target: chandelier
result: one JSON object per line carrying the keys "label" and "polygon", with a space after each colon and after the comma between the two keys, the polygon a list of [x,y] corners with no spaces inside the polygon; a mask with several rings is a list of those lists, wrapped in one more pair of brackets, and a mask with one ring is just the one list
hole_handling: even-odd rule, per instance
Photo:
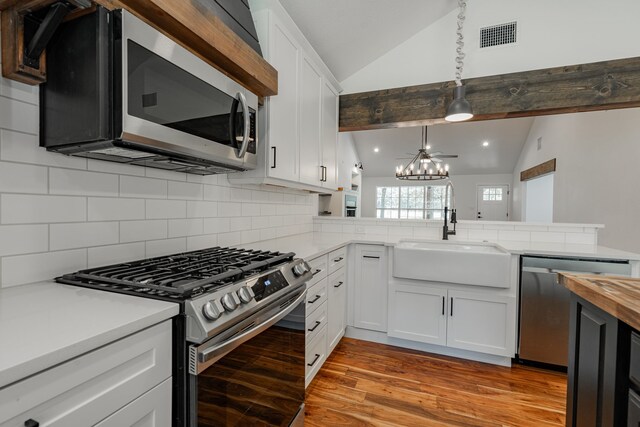
{"label": "chandelier", "polygon": [[396,167],[396,171],[395,175],[397,179],[406,180],[441,180],[449,178],[449,164],[443,164],[441,159],[435,157],[427,152],[427,126],[422,128],[422,146],[417,153],[406,166],[402,165]]}

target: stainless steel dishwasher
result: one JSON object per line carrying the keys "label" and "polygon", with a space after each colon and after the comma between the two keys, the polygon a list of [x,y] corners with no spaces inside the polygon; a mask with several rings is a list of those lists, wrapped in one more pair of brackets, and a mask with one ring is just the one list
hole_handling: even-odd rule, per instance
{"label": "stainless steel dishwasher", "polygon": [[564,258],[533,256],[523,256],[521,260],[519,338],[518,359],[523,362],[533,362],[566,367],[568,362],[569,306],[570,292],[558,283],[558,272],[566,272],[592,274],[621,275],[627,276],[631,274],[631,267],[627,260]]}

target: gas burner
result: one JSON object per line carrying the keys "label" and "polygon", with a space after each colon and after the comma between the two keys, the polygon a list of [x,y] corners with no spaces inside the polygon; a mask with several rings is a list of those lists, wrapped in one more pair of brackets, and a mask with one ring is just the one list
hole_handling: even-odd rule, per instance
{"label": "gas burner", "polygon": [[216,247],[207,249],[82,270],[75,273],[67,274],[57,279],[59,282],[138,295],[142,294],[172,300],[184,300],[209,293],[219,288],[261,273],[293,260],[294,254],[233,248]]}

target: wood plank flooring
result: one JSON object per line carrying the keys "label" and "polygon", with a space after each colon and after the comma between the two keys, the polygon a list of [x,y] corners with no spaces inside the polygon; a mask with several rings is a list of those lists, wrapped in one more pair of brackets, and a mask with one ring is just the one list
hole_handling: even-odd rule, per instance
{"label": "wood plank flooring", "polygon": [[306,427],[350,426],[564,426],[565,416],[566,375],[517,365],[507,368],[347,338],[343,338],[307,389],[305,423]]}

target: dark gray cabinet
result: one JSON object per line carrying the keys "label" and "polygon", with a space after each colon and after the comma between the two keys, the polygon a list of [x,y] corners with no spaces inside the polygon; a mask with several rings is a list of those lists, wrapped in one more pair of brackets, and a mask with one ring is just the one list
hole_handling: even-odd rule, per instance
{"label": "dark gray cabinet", "polygon": [[627,426],[629,427],[640,427],[640,396],[634,392],[630,390],[629,395],[628,413]]}
{"label": "dark gray cabinet", "polygon": [[576,427],[600,426],[604,427],[625,426],[628,412],[630,344],[631,332],[630,327],[597,307],[572,293],[571,298],[567,402],[567,426]]}

